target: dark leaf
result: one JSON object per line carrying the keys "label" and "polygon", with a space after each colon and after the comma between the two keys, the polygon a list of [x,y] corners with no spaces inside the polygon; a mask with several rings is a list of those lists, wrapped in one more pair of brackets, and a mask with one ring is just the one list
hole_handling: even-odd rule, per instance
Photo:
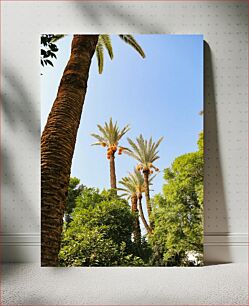
{"label": "dark leaf", "polygon": [[43,57],[45,58],[48,58],[50,56],[50,52],[49,49]]}
{"label": "dark leaf", "polygon": [[51,43],[50,42],[49,47],[52,51],[57,52],[58,50],[57,46],[55,44]]}
{"label": "dark leaf", "polygon": [[49,65],[53,66],[53,64],[50,60],[46,60]]}
{"label": "dark leaf", "polygon": [[52,52],[50,52],[51,57],[53,58],[57,58],[55,54]]}

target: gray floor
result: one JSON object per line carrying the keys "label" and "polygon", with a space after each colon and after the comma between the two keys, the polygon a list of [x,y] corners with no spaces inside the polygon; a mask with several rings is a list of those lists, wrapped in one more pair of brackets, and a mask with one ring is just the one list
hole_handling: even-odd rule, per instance
{"label": "gray floor", "polygon": [[40,304],[51,305],[83,305],[90,304],[113,305],[117,304],[134,305],[140,305],[142,304],[153,305],[159,304],[164,305],[181,305],[192,304],[221,305],[225,304],[234,305],[247,305],[248,301],[247,264],[228,264],[209,266],[198,268],[42,268],[37,264],[4,264],[2,269],[3,273],[2,292],[2,304],[23,305],[36,305]]}

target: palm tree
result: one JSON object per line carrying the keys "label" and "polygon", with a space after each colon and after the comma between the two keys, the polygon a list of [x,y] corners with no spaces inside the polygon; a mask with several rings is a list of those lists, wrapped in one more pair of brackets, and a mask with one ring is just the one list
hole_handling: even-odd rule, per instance
{"label": "palm tree", "polygon": [[150,219],[151,215],[150,193],[149,186],[149,176],[154,172],[153,169],[157,172],[160,170],[152,164],[159,158],[158,153],[158,147],[163,139],[162,136],[157,142],[153,142],[152,137],[148,141],[144,139],[142,135],[140,136],[136,138],[137,144],[128,137],[128,141],[132,149],[125,150],[124,152],[129,155],[136,159],[140,163],[136,166],[137,171],[142,171],[144,178],[144,185],[146,201],[147,210],[151,229],[153,226]]}
{"label": "palm tree", "polygon": [[91,134],[91,137],[92,136],[98,140],[99,141],[91,145],[100,145],[107,148],[107,159],[110,160],[110,184],[111,188],[115,189],[117,188],[116,183],[115,162],[115,154],[118,149],[118,154],[121,155],[123,150],[127,148],[119,146],[119,142],[120,140],[130,129],[129,125],[126,125],[123,129],[119,129],[119,128],[116,121],[114,125],[111,117],[108,124],[106,121],[104,126],[98,125],[97,126],[100,132],[100,134]]}
{"label": "palm tree", "polygon": [[[135,168],[133,173],[129,173],[128,177],[124,177],[121,181],[118,182],[124,187],[122,188],[117,188],[125,192],[123,195],[127,196],[132,202],[132,211],[137,211],[137,204],[138,202],[138,206],[139,214],[146,230],[149,235],[152,231],[152,230],[147,221],[144,215],[142,205],[142,193],[145,192],[144,179],[144,178],[140,171],[139,171]],[[155,175],[149,178],[149,185],[152,185],[152,180],[154,179]],[[139,220],[138,223],[139,225]]]}
{"label": "palm tree", "polygon": [[125,195],[129,198],[127,199],[131,199],[131,210],[135,215],[136,213],[136,217],[134,221],[134,228],[133,232],[134,238],[134,242],[138,245],[142,244],[141,243],[141,231],[139,222],[138,211],[137,203],[138,199],[136,191],[136,186],[134,182],[130,176],[128,177],[124,177],[119,183],[123,185],[123,188],[119,188],[119,190],[121,190],[125,192],[123,195]]}
{"label": "palm tree", "polygon": [[[88,77],[92,58],[98,45],[101,36],[97,35],[74,35],[72,42],[71,53],[70,58],[63,74],[58,90],[57,96],[53,105],[43,132],[41,140],[41,266],[58,266],[58,254],[60,247],[64,211],[66,202],[72,161],[79,124],[86,94]],[[120,35],[121,39],[128,43],[144,57],[144,53],[140,50],[141,48],[131,35]]]}

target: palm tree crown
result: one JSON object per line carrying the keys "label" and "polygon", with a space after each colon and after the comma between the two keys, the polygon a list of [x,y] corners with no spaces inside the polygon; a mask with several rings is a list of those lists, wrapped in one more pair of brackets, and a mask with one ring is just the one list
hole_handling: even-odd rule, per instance
{"label": "palm tree crown", "polygon": [[158,151],[158,147],[163,139],[163,137],[160,138],[157,142],[153,142],[152,136],[148,141],[144,139],[142,135],[140,133],[140,136],[136,138],[137,143],[136,143],[129,138],[128,137],[128,141],[132,149],[133,150],[127,149],[125,149],[125,153],[136,159],[139,163],[136,169],[139,171],[149,171],[150,169],[150,174],[154,173],[153,172],[152,167],[155,171],[159,171],[160,170],[153,165],[153,164],[158,158],[159,160]]}
{"label": "palm tree crown", "polygon": [[95,143],[91,145],[100,145],[104,147],[107,147],[107,158],[110,159],[110,155],[115,153],[118,148],[118,154],[121,155],[123,150],[126,149],[126,150],[128,149],[120,146],[118,147],[119,142],[120,140],[130,129],[129,125],[126,125],[124,128],[120,129],[117,124],[117,122],[113,123],[112,118],[110,118],[109,123],[105,122],[104,126],[98,125],[97,126],[101,134],[97,134],[93,133],[90,135],[99,140]]}
{"label": "palm tree crown", "polygon": [[[122,178],[119,182],[122,186],[123,184],[123,188],[118,188],[118,190],[124,191],[124,195],[123,193],[122,196],[127,196],[128,199],[131,198],[132,194],[136,193],[138,196],[145,192],[144,180],[144,176],[142,175],[140,171],[139,171],[135,168],[133,173],[130,173],[129,171],[129,175],[125,177]],[[149,178],[149,185],[152,185],[152,181],[156,175],[155,175]]]}
{"label": "palm tree crown", "polygon": [[143,189],[144,179],[140,172],[135,169],[134,172],[135,173],[129,173],[129,175],[125,177],[124,177],[118,182],[123,186],[122,188],[118,188],[119,190],[124,191],[124,195],[123,193],[122,196],[127,196],[128,199],[134,194],[138,193],[139,191],[143,192]]}

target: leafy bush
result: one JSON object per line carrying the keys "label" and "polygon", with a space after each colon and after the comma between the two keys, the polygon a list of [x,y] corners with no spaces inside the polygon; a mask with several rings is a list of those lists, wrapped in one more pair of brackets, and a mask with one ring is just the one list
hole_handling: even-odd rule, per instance
{"label": "leafy bush", "polygon": [[76,206],[71,215],[72,219],[69,225],[64,227],[61,249],[59,254],[60,264],[63,266],[114,266],[118,265],[123,266],[140,266],[144,264],[143,260],[135,254],[133,244],[131,240],[131,236],[134,217],[127,202],[119,197],[112,191],[103,191],[101,194],[97,189],[91,188],[84,188],[80,195],[76,200]]}

